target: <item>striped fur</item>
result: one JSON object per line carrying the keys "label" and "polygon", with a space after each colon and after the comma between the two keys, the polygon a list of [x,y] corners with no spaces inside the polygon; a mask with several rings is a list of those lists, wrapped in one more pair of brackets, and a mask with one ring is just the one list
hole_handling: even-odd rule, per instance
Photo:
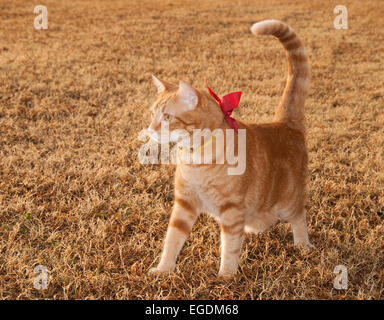
{"label": "striped fur", "polygon": [[266,20],[255,24],[251,28],[252,33],[258,35],[272,35],[278,38],[285,48],[288,62],[288,77],[283,96],[277,109],[275,114],[274,121],[287,123],[287,124],[304,132],[305,130],[304,103],[309,90],[310,80],[310,71],[307,56],[305,50],[295,32],[291,27],[282,22],[275,20]]}
{"label": "striped fur", "polygon": [[[225,164],[196,165],[181,163],[177,165],[175,177],[175,201],[170,220],[160,261],[157,267],[149,271],[155,274],[171,272],[175,268],[177,256],[200,213],[205,212],[211,215],[221,224],[221,261],[219,275],[230,276],[236,273],[244,232],[260,233],[281,219],[289,222],[292,227],[295,244],[310,248],[312,246],[308,238],[305,208],[307,169],[307,153],[305,139],[304,103],[309,87],[309,69],[306,55],[300,41],[293,30],[284,23],[272,19],[252,25],[252,33],[274,35],[280,40],[287,51],[289,73],[284,93],[275,115],[274,122],[265,124],[246,124],[239,121],[240,128],[247,130],[246,148],[247,154],[246,171],[241,175],[228,177],[227,170],[230,164]],[[154,82],[160,94],[153,107],[153,119],[148,131],[159,136],[160,121],[165,117],[170,119],[170,130],[181,129],[187,130],[208,128],[225,130],[229,128],[217,103],[205,90],[199,91],[184,83],[178,86],[155,78]],[[212,140],[212,151],[216,146],[216,141]],[[235,139],[235,150],[237,147],[237,139]]]}

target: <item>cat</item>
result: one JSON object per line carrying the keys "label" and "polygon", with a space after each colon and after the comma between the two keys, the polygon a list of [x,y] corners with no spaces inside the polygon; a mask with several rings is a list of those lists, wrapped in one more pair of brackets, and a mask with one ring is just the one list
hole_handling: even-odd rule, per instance
{"label": "cat", "polygon": [[[288,63],[288,77],[283,95],[275,113],[273,122],[264,124],[247,124],[239,122],[239,129],[246,129],[246,169],[242,175],[228,175],[226,170],[229,164],[186,164],[181,161],[177,164],[175,176],[175,199],[160,261],[157,267],[150,269],[149,274],[162,274],[174,271],[178,254],[200,213],[206,212],[219,221],[221,232],[221,261],[218,275],[222,277],[231,277],[237,272],[244,232],[259,233],[274,225],[279,219],[289,222],[292,228],[295,244],[308,249],[313,247],[308,238],[305,205],[308,175],[307,164],[308,160],[305,136],[304,102],[309,90],[310,74],[308,59],[301,42],[292,28],[283,22],[276,20],[265,20],[252,25],[251,32],[256,35],[272,35],[279,39],[286,51]],[[169,121],[170,130],[183,129],[190,133],[195,129],[230,129],[225,117],[216,100],[205,90],[198,90],[181,80],[178,85],[167,82],[153,76],[153,80],[158,90],[158,97],[152,108],[152,121],[148,129],[151,137],[161,143],[160,130],[161,121]],[[181,148],[179,156],[192,150]],[[215,149],[215,140],[211,145]]]}

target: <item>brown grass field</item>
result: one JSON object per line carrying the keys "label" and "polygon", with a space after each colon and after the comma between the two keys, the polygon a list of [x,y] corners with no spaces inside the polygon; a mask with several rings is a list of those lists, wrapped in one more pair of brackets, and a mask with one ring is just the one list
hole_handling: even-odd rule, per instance
{"label": "brown grass field", "polygon": [[[41,1],[48,9],[48,30],[34,30],[34,4],[28,1],[0,1],[0,299],[384,299],[384,293],[384,86],[384,8],[381,0],[351,1],[246,0],[178,1],[106,1]],[[307,206],[310,238],[317,248],[308,254],[294,247],[290,227],[282,222],[260,236],[246,235],[238,273],[231,281],[217,278],[220,259],[219,228],[215,221],[204,215],[199,219],[178,260],[177,273],[163,277],[148,276],[147,271],[158,261],[173,201],[173,165],[141,165],[138,160],[138,149],[143,143],[137,139],[139,131],[148,126],[150,119],[149,105],[154,101],[156,91],[151,81],[151,73],[172,81],[183,80],[204,89],[206,79],[219,95],[238,90],[243,90],[242,101],[233,116],[248,122],[270,122],[283,90],[287,66],[282,46],[273,37],[255,37],[250,32],[251,23],[270,18],[284,20],[297,31],[309,54],[312,73],[311,91],[306,104],[310,166],[310,192]],[[33,285],[34,267],[41,264],[49,268],[50,280],[47,290],[36,290]],[[338,4],[347,5],[349,30],[335,30],[333,8]],[[344,264],[348,270],[348,290],[336,290],[333,286],[335,265]]]}

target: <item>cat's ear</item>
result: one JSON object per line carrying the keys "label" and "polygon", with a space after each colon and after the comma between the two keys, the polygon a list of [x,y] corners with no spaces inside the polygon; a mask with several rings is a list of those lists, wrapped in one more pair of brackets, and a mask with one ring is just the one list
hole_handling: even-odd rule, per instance
{"label": "cat's ear", "polygon": [[173,85],[169,83],[156,77],[157,76],[152,75],[152,78],[153,82],[157,88],[158,93],[161,93],[168,89]]}
{"label": "cat's ear", "polygon": [[188,110],[192,110],[196,108],[198,101],[197,93],[196,93],[195,89],[188,84],[182,81],[179,82],[179,87],[177,92],[177,96],[180,104],[182,104],[184,108]]}

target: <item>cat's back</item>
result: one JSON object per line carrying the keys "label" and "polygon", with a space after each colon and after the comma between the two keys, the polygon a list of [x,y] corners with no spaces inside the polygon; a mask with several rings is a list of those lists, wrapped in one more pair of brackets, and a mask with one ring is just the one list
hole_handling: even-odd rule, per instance
{"label": "cat's back", "polygon": [[305,157],[306,159],[307,153],[304,133],[291,127],[284,123],[278,122],[273,123],[264,123],[247,125],[247,148],[258,149],[254,152],[259,153],[263,151],[273,158],[300,158]]}

